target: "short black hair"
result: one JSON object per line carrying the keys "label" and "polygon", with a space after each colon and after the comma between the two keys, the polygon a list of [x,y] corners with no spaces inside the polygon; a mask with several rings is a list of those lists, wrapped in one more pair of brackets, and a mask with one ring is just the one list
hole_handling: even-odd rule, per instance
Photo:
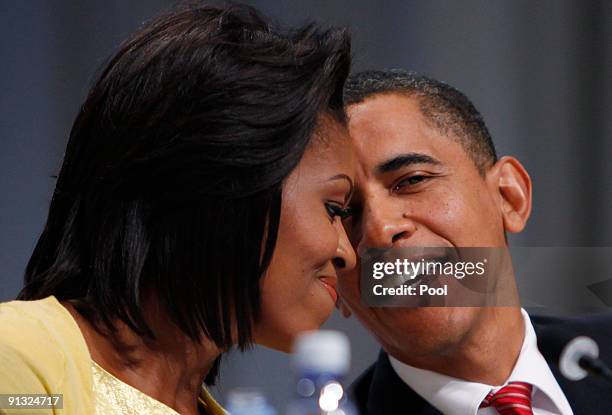
{"label": "short black hair", "polygon": [[386,71],[374,70],[360,72],[350,75],[345,85],[344,97],[346,105],[359,103],[374,95],[394,93],[399,93],[414,97],[418,100],[421,111],[428,123],[445,135],[453,134],[464,148],[482,174],[497,161],[496,151],[490,134],[482,116],[467,96],[455,88],[445,83],[414,72],[395,69]]}
{"label": "short black hair", "polygon": [[297,30],[272,29],[267,19],[249,5],[181,6],[153,20],[124,43],[101,72],[73,124],[45,226],[26,269],[25,284],[18,298],[29,301],[53,295],[60,300],[75,300],[79,311],[113,332],[118,318],[140,335],[156,338],[141,311],[142,298],[153,292],[173,322],[194,341],[206,336],[224,349],[234,345],[232,333],[237,334],[237,345],[243,349],[252,343],[252,325],[260,315],[260,281],[270,262],[278,234],[283,182],[299,162],[325,116],[345,124],[342,92],[350,64],[350,37],[345,29],[333,28],[323,29],[311,23]]}

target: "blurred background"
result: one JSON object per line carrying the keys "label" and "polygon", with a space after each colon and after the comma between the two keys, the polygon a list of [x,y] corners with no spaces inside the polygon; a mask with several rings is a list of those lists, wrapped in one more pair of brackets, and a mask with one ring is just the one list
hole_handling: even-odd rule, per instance
{"label": "blurred background", "polygon": [[[248,1],[285,26],[314,20],[330,25],[348,26],[353,34],[354,70],[402,68],[419,71],[454,85],[469,96],[485,117],[500,155],[513,154],[524,163],[534,182],[534,207],[527,231],[511,240],[512,244],[527,246],[612,246],[612,2],[588,0],[496,0],[428,1],[388,0],[384,2],[357,0]],[[172,6],[174,2],[158,0],[50,1],[4,1],[0,2],[0,263],[0,301],[12,299],[19,291],[25,266],[44,224],[54,185],[71,125],[99,68],[124,39],[153,15]],[[278,408],[283,408],[290,394],[289,361],[286,355],[258,348],[246,354],[232,353],[225,360],[219,385],[213,392],[224,402],[228,391],[237,386],[260,386]],[[353,350],[351,380],[377,358],[377,343],[353,320],[334,315],[326,326],[348,332]]]}

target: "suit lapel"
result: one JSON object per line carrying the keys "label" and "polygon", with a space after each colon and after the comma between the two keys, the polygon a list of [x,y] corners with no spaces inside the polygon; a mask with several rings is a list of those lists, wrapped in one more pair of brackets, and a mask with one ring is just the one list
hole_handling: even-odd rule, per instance
{"label": "suit lapel", "polygon": [[369,385],[368,397],[366,405],[368,415],[400,415],[404,414],[409,415],[442,415],[439,411],[432,406],[401,380],[391,365],[387,354],[381,350],[372,375],[372,379]]}
{"label": "suit lapel", "polygon": [[[564,377],[558,369],[558,354],[569,338],[580,335],[585,335],[593,338],[600,344],[601,352],[600,357],[607,361],[611,361],[612,356],[608,356],[610,348],[606,347],[608,343],[601,335],[608,332],[602,328],[590,330],[589,324],[578,318],[567,318],[531,316],[532,321],[537,338],[538,348],[546,360],[552,372],[569,403],[575,413],[604,414],[611,414],[608,400],[602,401],[602,397],[612,397],[612,387],[603,380],[591,375],[580,381],[571,381]],[[608,316],[606,326],[611,322]],[[566,333],[571,333],[570,337]]]}
{"label": "suit lapel", "polygon": [[[559,348],[557,344],[567,342],[559,337],[559,333],[571,333],[572,337],[578,335],[586,335],[595,339],[600,345],[601,358],[607,362],[612,362],[612,342],[609,337],[612,324],[612,318],[610,313],[583,318],[566,318],[530,316],[535,330],[539,348],[568,400],[575,414],[608,415],[612,413],[608,397],[612,396],[612,387],[604,381],[593,376],[577,382],[568,381],[559,373],[554,350]],[[352,386],[353,397],[364,415],[442,415],[433,407],[402,381],[393,369],[385,352],[381,351],[376,363],[367,370]]]}

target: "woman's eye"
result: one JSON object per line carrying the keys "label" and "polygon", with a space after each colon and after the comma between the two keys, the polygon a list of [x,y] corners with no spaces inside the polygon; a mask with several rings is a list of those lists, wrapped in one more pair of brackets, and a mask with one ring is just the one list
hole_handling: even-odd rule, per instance
{"label": "woman's eye", "polygon": [[431,179],[431,176],[423,175],[412,175],[401,180],[394,185],[392,190],[395,191],[401,190],[402,188],[407,187],[418,185],[418,184],[426,181],[427,180]]}
{"label": "woman's eye", "polygon": [[351,216],[352,212],[351,208],[349,207],[344,208],[338,204],[332,203],[326,203],[325,205],[329,216],[332,221],[338,216],[343,220]]}

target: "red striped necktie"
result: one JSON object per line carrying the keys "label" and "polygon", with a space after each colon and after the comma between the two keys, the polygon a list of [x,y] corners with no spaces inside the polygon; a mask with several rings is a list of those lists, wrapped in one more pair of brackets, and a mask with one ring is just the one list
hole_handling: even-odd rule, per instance
{"label": "red striped necktie", "polygon": [[500,415],[533,415],[531,401],[532,385],[524,382],[511,382],[494,393],[490,392],[480,405],[480,408],[493,407],[498,411]]}

